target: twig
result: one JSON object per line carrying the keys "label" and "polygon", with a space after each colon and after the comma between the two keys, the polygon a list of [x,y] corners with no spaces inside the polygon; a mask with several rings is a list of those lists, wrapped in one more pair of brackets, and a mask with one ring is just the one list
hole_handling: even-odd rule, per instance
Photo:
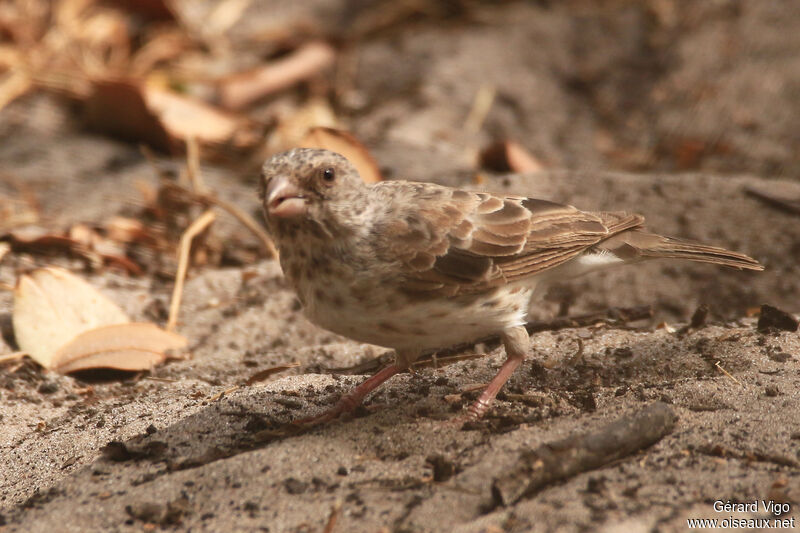
{"label": "twig", "polygon": [[293,362],[287,364],[279,365],[257,372],[248,378],[244,383],[244,385],[249,386],[255,383],[262,381],[275,374],[289,369],[299,367],[301,363]]}
{"label": "twig", "polygon": [[322,41],[312,41],[299,48],[284,58],[278,60],[250,71],[240,73],[229,77],[221,82],[219,89],[219,99],[223,107],[230,109],[241,109],[266,96],[290,87],[295,84],[310,78],[329,66],[334,62],[336,52],[332,46]]}
{"label": "twig", "polygon": [[731,458],[743,461],[754,462],[753,461],[770,463],[782,466],[786,466],[797,469],[800,463],[791,457],[777,454],[763,453],[749,450],[741,451],[732,450],[717,444],[715,445],[702,445],[694,449],[696,452],[705,455],[723,458]]}
{"label": "twig", "polygon": [[187,158],[187,176],[193,190],[197,194],[203,195],[207,193],[207,189],[204,183],[200,172],[199,151],[199,146],[195,137],[190,135],[186,140]]}
{"label": "twig", "polygon": [[254,219],[235,205],[229,202],[212,195],[206,194],[202,194],[197,197],[206,202],[218,206],[229,213],[254,234],[261,242],[266,252],[273,257],[278,257],[278,251],[269,235],[262,229]]}
{"label": "twig", "polygon": [[222,391],[221,391],[210,398],[209,397],[209,401],[214,402],[219,400],[226,395],[231,393],[239,389],[240,388],[239,384],[229,388]]}
{"label": "twig", "polygon": [[[210,205],[216,206],[226,211],[255,235],[262,245],[266,254],[277,258],[278,252],[272,240],[254,219],[235,205],[227,201],[223,200],[208,192],[204,183],[200,179],[197,184],[192,181],[194,176],[199,179],[199,171],[191,169],[191,157],[187,163],[187,176],[197,190],[193,191],[177,183],[173,183],[174,187],[195,200]],[[140,150],[156,174],[163,180],[169,180],[169,176],[163,171],[159,167],[155,156],[150,148],[144,145],[140,145]],[[189,151],[192,143],[188,140],[187,145]]]}
{"label": "twig", "polygon": [[207,205],[213,205],[226,211],[244,226],[253,233],[263,246],[265,252],[273,257],[278,257],[278,251],[269,235],[265,232],[253,218],[237,206],[210,193],[196,193],[178,184],[173,184],[174,187],[184,193],[196,200]]}
{"label": "twig", "polygon": [[749,195],[758,199],[772,206],[791,213],[800,214],[800,198],[792,199],[783,198],[771,193],[761,191],[752,187],[746,187],[745,192]]}
{"label": "twig", "polygon": [[342,505],[342,501],[336,501],[336,503],[332,506],[330,514],[327,522],[325,527],[323,531],[325,533],[332,533],[341,512]]}
{"label": "twig", "polygon": [[279,365],[261,371],[251,376],[241,385],[235,385],[216,394],[210,398],[210,401],[217,401],[226,395],[231,393],[245,386],[249,386],[257,382],[262,381],[274,374],[279,372],[300,366],[299,363],[294,362],[283,365]]}
{"label": "twig", "polygon": [[23,351],[17,351],[19,352],[14,352],[7,354],[0,355],[0,364],[4,364],[12,361],[16,361],[23,358],[28,353]]}
{"label": "twig", "polygon": [[632,414],[622,417],[592,433],[585,433],[542,445],[535,449],[523,451],[515,464],[504,474],[496,478],[492,485],[492,494],[499,505],[510,505],[535,493],[547,485],[611,463],[652,445],[671,432],[678,418],[670,406],[662,402],[656,402]]}
{"label": "twig", "polygon": [[495,87],[490,85],[483,85],[478,90],[473,101],[472,106],[464,123],[464,129],[471,133],[475,133],[480,130],[494,102],[496,91]]}
{"label": "twig", "polygon": [[175,328],[182,296],[183,288],[187,271],[192,240],[216,219],[216,215],[211,209],[204,213],[188,227],[181,237],[179,248],[179,260],[175,284],[170,305],[169,317],[166,328],[167,331],[171,331]]}
{"label": "twig", "polygon": [[741,386],[743,386],[742,383],[738,380],[731,374],[720,365],[720,361],[717,361],[714,366],[724,374],[736,383]]}

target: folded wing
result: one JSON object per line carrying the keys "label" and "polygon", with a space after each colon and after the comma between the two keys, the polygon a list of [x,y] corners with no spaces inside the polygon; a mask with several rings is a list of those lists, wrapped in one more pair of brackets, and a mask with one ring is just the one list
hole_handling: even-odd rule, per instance
{"label": "folded wing", "polygon": [[385,246],[390,248],[389,255],[400,260],[403,273],[402,288],[408,292],[421,295],[464,294],[477,292],[535,275],[565,263],[587,249],[616,234],[640,226],[644,220],[641,216],[622,213],[587,213],[570,206],[537,199],[449,189],[430,184],[406,184],[410,197],[403,212],[385,223],[379,232],[387,236]]}

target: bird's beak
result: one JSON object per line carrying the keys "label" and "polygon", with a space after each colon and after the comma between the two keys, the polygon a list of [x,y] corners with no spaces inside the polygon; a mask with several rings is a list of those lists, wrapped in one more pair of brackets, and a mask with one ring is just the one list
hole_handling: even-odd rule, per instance
{"label": "bird's beak", "polygon": [[279,176],[271,179],[266,191],[266,209],[269,216],[277,218],[291,218],[304,215],[307,209],[307,203],[299,188],[294,185],[284,176]]}

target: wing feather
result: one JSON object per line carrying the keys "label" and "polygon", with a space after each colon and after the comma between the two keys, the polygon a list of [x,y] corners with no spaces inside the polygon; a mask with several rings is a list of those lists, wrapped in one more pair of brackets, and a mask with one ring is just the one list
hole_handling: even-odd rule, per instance
{"label": "wing feather", "polygon": [[602,241],[620,232],[640,226],[643,222],[642,216],[618,212],[610,213],[588,213],[570,206],[544,200],[515,196],[505,196],[451,189],[437,185],[402,182],[383,182],[375,186],[385,197],[388,190],[396,199],[403,198],[401,211],[386,217],[389,221],[379,224],[377,234],[383,235],[378,251],[385,258],[400,258],[402,274],[399,281],[400,289],[423,297],[475,293],[538,274],[562,264]]}

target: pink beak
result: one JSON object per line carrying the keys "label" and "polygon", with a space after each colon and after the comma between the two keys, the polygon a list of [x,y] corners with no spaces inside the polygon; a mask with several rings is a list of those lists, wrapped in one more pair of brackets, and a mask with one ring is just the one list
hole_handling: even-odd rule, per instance
{"label": "pink beak", "polygon": [[281,218],[292,218],[306,214],[307,207],[306,200],[299,189],[295,186],[285,177],[279,176],[271,180],[266,191],[266,205],[267,211],[270,217]]}

